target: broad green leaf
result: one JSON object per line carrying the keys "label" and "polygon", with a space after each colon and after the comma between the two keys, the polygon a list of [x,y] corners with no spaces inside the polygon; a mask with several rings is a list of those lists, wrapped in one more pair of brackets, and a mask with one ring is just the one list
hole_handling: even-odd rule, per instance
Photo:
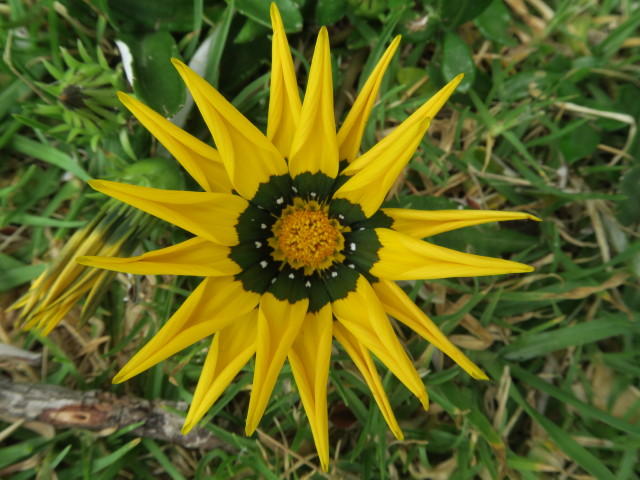
{"label": "broad green leaf", "polygon": [[458,0],[454,1],[448,0],[440,0],[440,16],[444,25],[451,29],[468,21],[472,20],[482,13],[490,4],[492,0]]}
{"label": "broad green leaf", "polygon": [[560,148],[564,156],[567,163],[573,163],[584,159],[596,150],[601,141],[601,134],[589,124],[582,124],[573,130],[560,141]]}
{"label": "broad green leaf", "polygon": [[173,37],[169,32],[161,31],[152,33],[139,35],[124,35],[120,38],[130,49],[133,62],[132,66],[134,78],[133,87],[135,94],[147,105],[162,115],[168,117],[174,114],[185,101],[185,86],[176,70],[171,63],[171,57],[178,57],[179,53]]}
{"label": "broad green leaf", "polygon": [[248,17],[236,35],[233,41],[237,44],[246,43],[252,41],[261,36],[265,36],[270,30],[265,26],[261,23],[255,21]]}
{"label": "broad green leaf", "polygon": [[318,25],[330,25],[335,23],[341,19],[345,15],[346,5],[346,0],[318,0],[315,11],[315,18]]}
{"label": "broad green leaf", "polygon": [[470,48],[456,33],[450,31],[445,34],[443,46],[442,73],[445,81],[449,81],[459,74],[464,73],[465,77],[457,88],[457,92],[465,93],[471,86],[475,78],[476,70]]}
{"label": "broad green leaf", "polygon": [[487,38],[501,45],[514,46],[518,44],[514,37],[509,34],[509,28],[512,23],[511,15],[509,10],[505,5],[503,0],[493,0],[490,4],[480,15],[475,18],[474,22],[479,31]]}
{"label": "broad green leaf", "polygon": [[133,1],[127,0],[104,0],[100,2],[109,20],[116,29],[122,32],[136,34],[161,30],[166,31],[191,31],[194,26],[194,0]]}

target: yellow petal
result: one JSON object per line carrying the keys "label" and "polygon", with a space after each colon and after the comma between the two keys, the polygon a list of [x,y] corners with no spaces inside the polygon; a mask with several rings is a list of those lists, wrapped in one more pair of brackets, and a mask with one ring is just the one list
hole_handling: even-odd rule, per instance
{"label": "yellow petal", "polygon": [[533,271],[533,267],[512,261],[464,253],[431,244],[388,229],[376,229],[377,236],[383,247],[378,251],[379,261],[373,265],[370,273],[376,277],[395,280],[433,279],[455,277],[467,277],[513,273],[521,273]]}
{"label": "yellow petal", "polygon": [[191,239],[169,247],[149,252],[139,256],[126,258],[113,257],[84,256],[76,258],[77,262],[83,265],[121,272],[136,274],[165,275],[225,276],[234,275],[241,272],[240,267],[229,258],[231,248],[213,243],[199,237]]}
{"label": "yellow petal", "polygon": [[[404,136],[406,130],[410,130],[425,120],[429,120],[433,119],[448,99],[462,79],[464,74],[459,74],[439,91],[417,110],[405,120],[392,132],[374,147],[375,149],[381,143],[385,141],[392,143],[396,142],[398,138]],[[348,175],[353,175],[367,166],[369,162],[373,161],[376,156],[367,157],[363,156],[358,158],[347,167],[343,172]]]}
{"label": "yellow petal", "polygon": [[258,320],[258,334],[257,338],[255,370],[245,429],[247,435],[251,435],[255,430],[264,412],[282,366],[298,333],[307,312],[308,298],[292,304],[286,300],[281,301],[268,292],[261,297]]}
{"label": "yellow petal", "polygon": [[527,219],[540,221],[540,219],[530,214],[518,212],[480,210],[439,210],[435,211],[387,208],[381,210],[393,219],[392,229],[415,238],[423,238],[445,232],[469,226],[482,224],[490,222]]}
{"label": "yellow petal", "polygon": [[191,294],[175,313],[161,329],[121,370],[112,381],[116,383],[120,383],[144,371],[177,352],[210,335],[222,329],[238,318],[254,309],[260,298],[258,294],[244,290],[241,283],[232,277],[207,277]]}
{"label": "yellow petal", "polygon": [[289,353],[289,359],[302,402],[311,426],[313,436],[323,470],[328,472],[329,456],[327,398],[327,384],[331,354],[333,319],[331,309],[328,305],[316,313],[308,313]]}
{"label": "yellow petal", "polygon": [[[98,215],[87,225],[74,233],[55,260],[32,284],[27,295],[22,300],[19,306],[25,311],[31,312],[37,304],[39,309],[44,305],[50,305],[69,289],[71,285],[78,282],[79,277],[83,276],[86,269],[73,261],[76,255],[94,255],[102,253],[106,234],[104,230],[94,228],[104,218]],[[25,329],[32,328],[33,322],[29,322],[24,325]],[[106,228],[113,224],[107,223]],[[118,242],[118,246],[123,243]]]}
{"label": "yellow petal", "polygon": [[339,148],[339,156],[340,160],[347,160],[351,163],[358,155],[363,134],[366,125],[371,111],[376,100],[383,77],[390,62],[400,42],[401,37],[397,35],[383,54],[358,95],[350,111],[338,132],[337,137]]}
{"label": "yellow petal", "polygon": [[47,336],[65,316],[72,307],[79,301],[81,297],[73,297],[68,300],[61,302],[57,302],[55,308],[51,306],[47,306],[47,308],[41,309],[30,315],[28,320],[23,327],[24,330],[28,330],[34,328],[42,331],[42,336]]}
{"label": "yellow petal", "polygon": [[238,373],[254,354],[256,345],[257,320],[258,310],[254,309],[248,313],[237,319],[233,323],[217,332],[214,337],[203,367],[182,431],[183,435],[188,433],[206,413],[220,396]]}
{"label": "yellow petal", "polygon": [[267,133],[267,137],[278,149],[284,157],[289,157],[291,144],[300,118],[301,104],[294,67],[289,46],[281,17],[276,4],[272,2],[270,10],[273,31],[272,48],[272,61]]}
{"label": "yellow petal", "polygon": [[326,28],[322,27],[318,36],[310,71],[299,123],[291,147],[291,154],[289,160],[289,170],[292,178],[304,172],[321,172],[332,178],[337,177],[339,162],[337,140],[335,126],[331,64],[328,35]]}
{"label": "yellow petal", "polygon": [[71,238],[68,245],[64,248],[60,258],[35,281],[30,290],[30,299],[23,305],[26,313],[22,328],[26,330],[33,328],[41,329],[46,336],[68,312],[91,288],[105,272],[84,267],[73,261],[73,253],[114,255],[118,253],[126,239],[124,237],[116,242],[105,242],[105,232],[87,228],[79,231]]}
{"label": "yellow petal", "polygon": [[413,302],[395,282],[388,280],[381,279],[372,285],[386,312],[409,327],[451,358],[473,378],[485,380],[489,378],[454,345],[450,341],[440,330],[436,324]]}
{"label": "yellow petal", "polygon": [[238,195],[204,192],[165,190],[100,180],[93,180],[88,183],[94,189],[180,227],[194,234],[216,243],[223,245],[232,246],[238,243],[237,233],[235,227],[238,217],[248,207],[248,202]]}
{"label": "yellow petal", "polygon": [[283,175],[287,173],[287,166],[283,157],[274,145],[248,120],[213,87],[183,63],[174,58],[172,62],[187,85],[201,113],[211,132],[231,182],[240,195],[248,199],[252,199],[261,183],[268,182],[272,175]]}
{"label": "yellow petal", "polygon": [[368,386],[372,393],[377,404],[391,431],[398,440],[402,440],[404,436],[398,424],[383,387],[373,361],[366,347],[343,325],[338,322],[334,322],[333,333],[337,341],[341,344],[363,376]]}
{"label": "yellow petal", "polygon": [[[334,194],[334,198],[344,198],[353,203],[357,203],[368,217],[374,214],[379,208],[393,184],[415,152],[429,126],[429,119],[425,119],[409,128],[401,130],[400,135],[390,134],[350,165],[355,165],[359,162],[366,162],[366,167],[358,171],[341,186]],[[347,174],[350,166],[343,171]]]}
{"label": "yellow petal", "polygon": [[122,92],[118,92],[119,99],[151,134],[159,140],[205,191],[221,193],[231,193],[233,188],[218,152],[213,148],[178,127],[153,110],[132,97]]}
{"label": "yellow petal", "polygon": [[398,378],[421,402],[426,411],[428,407],[428,396],[424,385],[411,361],[399,341],[380,302],[370,284],[364,277],[360,276],[357,282],[356,290],[349,293],[346,298],[332,302],[332,310],[338,321],[342,324],[392,371]]}

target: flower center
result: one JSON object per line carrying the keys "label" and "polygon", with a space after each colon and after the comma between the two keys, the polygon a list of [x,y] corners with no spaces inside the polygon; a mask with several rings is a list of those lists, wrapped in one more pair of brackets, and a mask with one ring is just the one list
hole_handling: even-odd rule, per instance
{"label": "flower center", "polygon": [[327,268],[335,261],[340,261],[345,258],[340,253],[344,246],[344,240],[339,222],[329,217],[327,213],[327,208],[314,201],[304,201],[296,198],[293,206],[289,206],[283,210],[281,215],[272,228],[273,237],[269,239],[269,244],[275,251],[271,254],[276,260],[285,261],[293,268],[304,268],[307,275],[315,270]]}

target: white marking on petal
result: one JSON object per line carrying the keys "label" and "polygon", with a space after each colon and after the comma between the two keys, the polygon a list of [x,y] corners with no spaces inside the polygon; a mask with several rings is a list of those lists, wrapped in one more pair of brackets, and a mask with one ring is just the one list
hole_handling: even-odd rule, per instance
{"label": "white marking on petal", "polygon": [[281,205],[284,201],[283,197],[278,197],[280,198],[276,199],[276,203],[279,205]]}
{"label": "white marking on petal", "polygon": [[315,192],[311,192],[310,195],[315,198],[317,195]]}
{"label": "white marking on petal", "polygon": [[260,227],[262,229],[266,229],[267,227],[267,225],[263,223],[262,223]]}
{"label": "white marking on petal", "polygon": [[340,220],[344,220],[345,217],[343,216],[345,215],[339,214],[338,217]]}
{"label": "white marking on petal", "polygon": [[258,249],[262,247],[262,243],[259,241],[255,241],[255,245],[257,249],[258,247]]}
{"label": "white marking on petal", "polygon": [[312,282],[308,281],[305,283],[305,287],[309,288],[311,287],[311,283]]}
{"label": "white marking on petal", "polygon": [[332,278],[336,278],[338,275],[339,274],[335,271],[331,272],[331,274]]}
{"label": "white marking on petal", "polygon": [[268,262],[264,260],[260,262],[261,267],[264,269],[268,266]]}
{"label": "white marking on petal", "polygon": [[272,277],[271,284],[274,284],[276,281],[276,277],[274,277],[273,279]]}
{"label": "white marking on petal", "polygon": [[294,186],[292,186],[292,188],[293,192],[297,193],[298,191],[296,187]]}
{"label": "white marking on petal", "polygon": [[295,277],[296,276],[292,273],[291,272],[288,276],[290,279],[294,279]]}
{"label": "white marking on petal", "polygon": [[356,246],[355,242],[351,242],[350,245],[350,249],[351,251],[355,251],[356,250]]}
{"label": "white marking on petal", "polygon": [[355,269],[355,265],[353,264],[348,264],[348,267],[352,269]]}

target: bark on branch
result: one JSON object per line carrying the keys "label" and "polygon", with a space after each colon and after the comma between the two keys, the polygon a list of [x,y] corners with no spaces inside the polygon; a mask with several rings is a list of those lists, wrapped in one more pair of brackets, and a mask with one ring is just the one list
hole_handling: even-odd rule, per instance
{"label": "bark on branch", "polygon": [[185,402],[151,401],[133,397],[119,397],[113,394],[96,390],[80,392],[55,385],[20,383],[16,383],[0,378],[0,417],[13,420],[22,419],[47,423],[59,428],[84,428],[93,430],[120,429],[139,422],[144,422],[141,426],[131,431],[131,435],[151,438],[175,443],[188,448],[219,448],[223,443],[206,430],[196,428],[187,435],[182,435],[180,431],[184,418],[168,409],[172,408],[178,410],[186,410]]}

